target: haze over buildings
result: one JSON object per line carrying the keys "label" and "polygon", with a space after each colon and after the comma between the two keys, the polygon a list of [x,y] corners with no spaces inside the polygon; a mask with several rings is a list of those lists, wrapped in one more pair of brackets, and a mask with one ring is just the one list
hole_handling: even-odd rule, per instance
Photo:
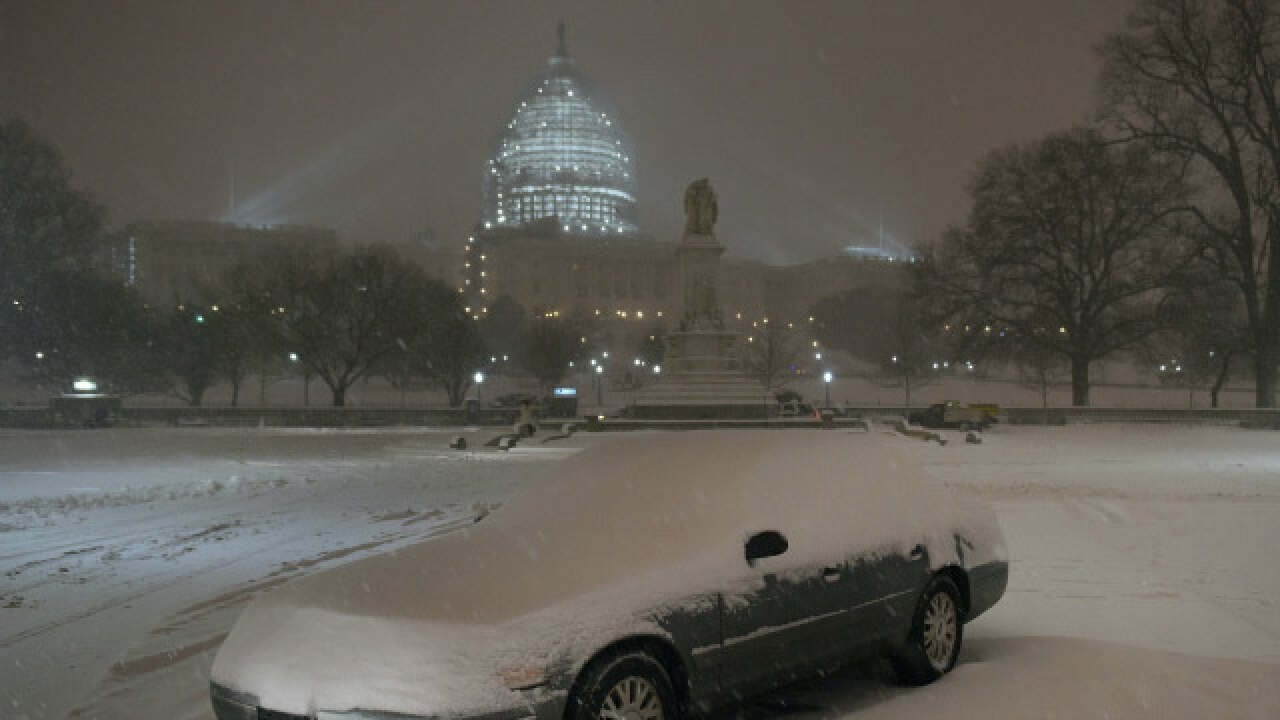
{"label": "haze over buildings", "polygon": [[332,227],[347,241],[404,241],[428,235],[440,242],[462,242],[481,213],[482,196],[475,172],[489,157],[489,141],[528,77],[522,72],[551,53],[558,19],[568,26],[570,50],[608,94],[639,153],[635,173],[636,224],[656,239],[679,237],[682,189],[693,178],[708,176],[719,191],[728,254],[782,265],[833,256],[845,245],[886,236],[909,245],[930,241],[968,209],[963,188],[976,158],[992,148],[1063,127],[1091,111],[1097,63],[1090,46],[1121,26],[1128,3],[989,0],[981,2],[647,3],[406,3],[385,1],[311,6],[243,1],[157,2],[25,2],[0,4],[0,108],[22,117],[64,153],[77,181],[104,203],[116,228],[138,220],[192,219]]}
{"label": "haze over buildings", "polygon": [[[478,321],[500,297],[510,297],[535,316],[586,315],[622,323],[618,333],[626,338],[673,325],[666,320],[681,310],[679,263],[674,251],[679,234],[654,238],[638,221],[635,174],[647,155],[624,132],[625,121],[569,53],[564,25],[559,26],[553,52],[505,112],[491,121],[498,130],[489,146],[490,156],[475,168],[482,179],[482,206],[465,242],[436,238],[401,238],[389,244],[467,297],[467,311]],[[285,252],[334,249],[338,241],[332,230],[304,226],[188,221],[149,221],[128,224],[114,244],[113,269],[156,305],[216,301],[221,277],[239,263]],[[740,257],[725,263],[718,275],[727,320],[745,325],[767,316],[798,321],[819,298],[854,285],[896,282],[900,276],[891,263],[910,259],[909,250],[883,236],[806,264],[783,268]],[[740,239],[720,236],[732,248]]]}

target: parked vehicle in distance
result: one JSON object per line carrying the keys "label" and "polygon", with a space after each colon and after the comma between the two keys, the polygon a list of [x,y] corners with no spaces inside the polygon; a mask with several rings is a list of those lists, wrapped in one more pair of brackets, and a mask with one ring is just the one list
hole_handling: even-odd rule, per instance
{"label": "parked vehicle in distance", "polygon": [[807,403],[795,401],[787,401],[779,404],[778,409],[778,417],[814,417],[815,413],[814,408]]}
{"label": "parked vehicle in distance", "polygon": [[774,395],[777,406],[777,417],[814,417],[815,413],[813,406],[809,403],[805,402],[800,394],[791,390],[778,390]]}
{"label": "parked vehicle in distance", "polygon": [[532,405],[537,405],[541,402],[538,395],[526,393],[510,393],[496,397],[489,402],[490,406],[496,408],[519,408],[524,402],[528,402]]}
{"label": "parked vehicle in distance", "polygon": [[929,682],[952,669],[960,649],[964,626],[1000,600],[1009,572],[1002,535],[991,512],[966,504],[926,478],[912,461],[910,442],[890,436],[819,431],[713,430],[597,438],[592,447],[555,465],[543,479],[532,480],[483,521],[401,550],[302,578],[260,597],[244,611],[218,652],[211,679],[212,704],[219,720],[268,717],[293,719],[418,718],[679,718],[810,675],[859,656],[888,655],[911,682]]}
{"label": "parked vehicle in distance", "polygon": [[944,403],[934,404],[925,409],[909,413],[908,423],[934,429],[951,428],[984,430],[997,421],[998,406],[991,404],[973,405],[951,401]]}

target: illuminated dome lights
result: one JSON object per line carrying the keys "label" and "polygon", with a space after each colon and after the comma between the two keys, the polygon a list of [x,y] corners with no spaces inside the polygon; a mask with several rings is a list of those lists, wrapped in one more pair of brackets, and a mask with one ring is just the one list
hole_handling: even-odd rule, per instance
{"label": "illuminated dome lights", "polygon": [[485,188],[483,219],[484,227],[519,227],[546,221],[571,233],[597,235],[637,232],[635,217],[634,172],[626,138],[611,115],[592,100],[591,86],[577,71],[566,50],[562,25],[557,52],[549,61],[547,69],[521,97],[510,120],[496,142],[484,174]]}

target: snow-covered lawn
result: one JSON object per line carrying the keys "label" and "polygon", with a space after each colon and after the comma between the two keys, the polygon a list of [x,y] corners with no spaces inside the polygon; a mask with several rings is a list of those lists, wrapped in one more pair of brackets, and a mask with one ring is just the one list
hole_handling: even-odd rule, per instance
{"label": "snow-covered lawn", "polygon": [[[341,431],[202,429],[0,432],[0,718],[208,718],[207,677],[212,655],[248,598],[293,577],[408,544],[460,525],[596,435],[502,452],[487,449],[459,452],[446,447],[456,429]],[[775,695],[735,712],[752,717],[884,717],[1063,718],[1096,717],[1280,718],[1280,434],[1219,427],[1085,425],[1055,428],[997,427],[975,446],[956,434],[946,446],[920,441],[917,452],[932,477],[993,505],[1005,530],[1012,562],[1009,592],[996,608],[969,626],[961,664],[953,674],[927,689],[903,689],[864,667]],[[469,434],[472,449],[488,435]]]}

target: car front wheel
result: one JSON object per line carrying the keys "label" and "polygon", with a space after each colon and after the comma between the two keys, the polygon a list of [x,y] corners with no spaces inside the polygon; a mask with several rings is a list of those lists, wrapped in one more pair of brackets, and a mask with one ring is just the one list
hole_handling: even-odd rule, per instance
{"label": "car front wheel", "polygon": [[913,618],[911,629],[904,647],[896,654],[895,664],[904,681],[914,684],[928,684],[954,668],[961,647],[963,632],[962,605],[958,588],[952,580],[943,576],[937,576],[930,581],[922,593]]}
{"label": "car front wheel", "polygon": [[588,670],[576,700],[573,717],[577,720],[676,720],[680,717],[679,708],[669,675],[662,664],[649,655],[638,650],[609,656],[594,663]]}

